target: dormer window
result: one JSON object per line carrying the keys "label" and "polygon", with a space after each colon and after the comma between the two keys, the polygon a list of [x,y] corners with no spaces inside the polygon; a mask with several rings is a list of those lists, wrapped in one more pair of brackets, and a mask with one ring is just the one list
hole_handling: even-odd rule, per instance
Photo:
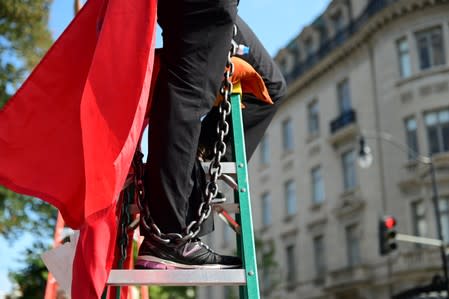
{"label": "dormer window", "polygon": [[289,44],[287,48],[289,53],[293,58],[294,61],[299,61],[300,59],[300,50],[297,42],[295,41],[294,41],[290,44]]}
{"label": "dormer window", "polygon": [[287,73],[288,71],[288,63],[286,58],[284,57],[283,59],[279,60],[278,64],[280,68],[283,73]]}
{"label": "dormer window", "polygon": [[284,48],[278,55],[275,59],[275,60],[279,67],[281,71],[284,75],[289,74],[292,70],[294,66],[296,60],[289,48]]}
{"label": "dormer window", "polygon": [[304,43],[305,45],[305,49],[308,57],[312,56],[314,52],[314,46],[312,38],[310,37],[311,38],[307,38]]}
{"label": "dormer window", "polygon": [[337,33],[344,29],[345,25],[344,17],[342,11],[338,11],[337,13],[332,16],[332,22],[336,33]]}

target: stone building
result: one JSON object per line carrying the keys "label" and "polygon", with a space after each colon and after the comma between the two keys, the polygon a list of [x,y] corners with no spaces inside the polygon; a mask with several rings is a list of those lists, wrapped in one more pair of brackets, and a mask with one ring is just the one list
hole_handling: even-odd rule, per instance
{"label": "stone building", "polygon": [[[400,242],[397,250],[387,256],[379,255],[378,222],[383,215],[394,215],[398,222],[397,229],[399,233],[436,238],[437,234],[429,166],[418,159],[414,152],[424,156],[433,155],[443,236],[449,240],[449,0],[333,0],[321,15],[275,56],[289,84],[287,99],[274,119],[250,164],[251,193],[255,228],[261,265],[259,270],[262,298],[382,299],[390,297],[412,287],[429,284],[436,274],[443,274],[439,248]],[[234,288],[199,288],[199,298],[238,298]],[[365,169],[358,166],[359,138],[362,134],[373,155],[372,165]],[[212,242],[232,251],[232,235],[228,229],[218,227]]]}

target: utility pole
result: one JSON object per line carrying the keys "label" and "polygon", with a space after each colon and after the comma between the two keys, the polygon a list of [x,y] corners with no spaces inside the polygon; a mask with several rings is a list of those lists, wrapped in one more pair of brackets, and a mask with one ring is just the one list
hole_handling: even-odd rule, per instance
{"label": "utility pole", "polygon": [[443,265],[443,271],[445,283],[447,294],[447,298],[449,298],[449,284],[448,265],[445,242],[442,231],[441,215],[439,207],[439,197],[436,179],[435,168],[432,157],[431,155],[429,158],[429,164],[430,172],[432,187],[432,201],[434,206],[434,210],[436,218],[437,231],[438,237],[443,243],[443,244],[440,248],[442,261]]}

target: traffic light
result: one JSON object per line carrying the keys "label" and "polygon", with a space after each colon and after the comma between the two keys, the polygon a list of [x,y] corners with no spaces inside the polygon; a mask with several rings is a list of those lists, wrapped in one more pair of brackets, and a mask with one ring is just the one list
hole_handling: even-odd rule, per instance
{"label": "traffic light", "polygon": [[379,243],[380,255],[385,255],[397,249],[397,245],[395,237],[396,237],[396,228],[397,220],[392,216],[385,216],[379,220]]}

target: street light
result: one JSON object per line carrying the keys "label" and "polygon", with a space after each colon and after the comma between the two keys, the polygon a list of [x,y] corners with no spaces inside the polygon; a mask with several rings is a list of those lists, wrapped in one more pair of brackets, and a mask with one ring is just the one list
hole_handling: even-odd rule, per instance
{"label": "street light", "polygon": [[438,201],[439,197],[436,179],[435,167],[433,161],[432,156],[425,156],[418,153],[404,144],[400,143],[390,134],[383,132],[362,132],[365,133],[359,136],[359,157],[358,161],[361,168],[367,168],[371,166],[373,161],[373,157],[371,149],[366,143],[365,137],[385,141],[393,145],[402,151],[410,154],[413,159],[418,162],[428,166],[429,168],[432,190],[432,200],[434,208],[434,212],[436,217],[436,223],[438,239],[440,240],[442,245],[440,247],[442,263],[446,289],[448,298],[449,298],[449,293],[448,264],[445,250],[446,244],[443,237],[439,205]]}
{"label": "street light", "polygon": [[360,167],[365,169],[370,167],[372,164],[373,160],[373,156],[370,147],[366,145],[365,139],[362,135],[359,140],[359,157],[358,161]]}

